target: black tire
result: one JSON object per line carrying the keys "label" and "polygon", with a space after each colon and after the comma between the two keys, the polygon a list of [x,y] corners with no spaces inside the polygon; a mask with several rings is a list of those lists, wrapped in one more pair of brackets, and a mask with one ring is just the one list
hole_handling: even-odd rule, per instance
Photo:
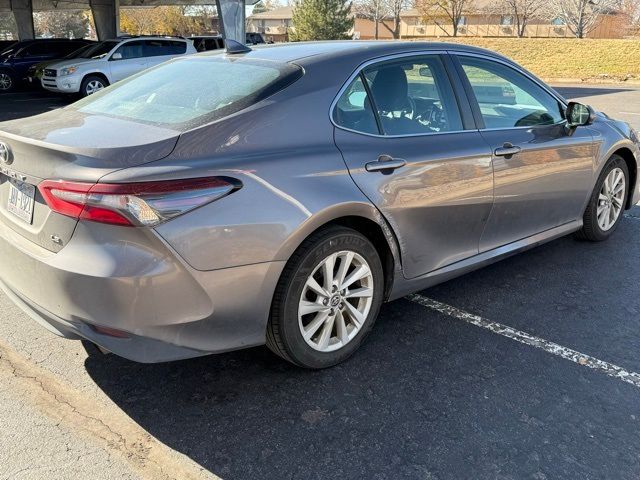
{"label": "black tire", "polygon": [[[365,237],[352,229],[336,226],[318,232],[306,240],[291,257],[284,270],[274,296],[267,332],[267,346],[280,357],[301,367],[312,369],[320,369],[330,367],[345,361],[356,351],[373,327],[384,297],[384,275],[381,260],[373,244]],[[368,264],[373,277],[373,286],[374,290],[370,310],[359,332],[344,346],[332,352],[324,352],[314,349],[304,340],[298,321],[298,307],[307,280],[317,266],[333,253],[347,250],[352,251],[361,256]]]}
{"label": "black tire", "polygon": [[11,72],[7,70],[0,70],[0,93],[8,93],[14,91],[17,87],[17,81],[15,75]]}
{"label": "black tire", "polygon": [[93,82],[97,82],[101,84],[102,88],[106,88],[110,83],[101,76],[93,75],[89,75],[82,80],[80,91],[80,96],[83,98],[91,94],[87,91],[89,86]]}
{"label": "black tire", "polygon": [[[602,170],[588,204],[583,217],[583,226],[576,236],[581,239],[596,242],[604,241],[610,237],[618,227],[623,215],[629,193],[629,173],[627,165],[624,159],[617,155],[613,155]],[[624,173],[625,181],[625,190],[622,210],[611,228],[607,230],[603,230],[598,223],[597,212],[599,201],[599,196],[605,180],[611,171],[618,167]]]}

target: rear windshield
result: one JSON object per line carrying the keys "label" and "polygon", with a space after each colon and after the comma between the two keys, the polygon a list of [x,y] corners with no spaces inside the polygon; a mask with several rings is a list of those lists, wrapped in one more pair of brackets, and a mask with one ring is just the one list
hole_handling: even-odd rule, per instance
{"label": "rear windshield", "polygon": [[189,57],[168,62],[139,74],[71,105],[81,112],[111,116],[184,130],[224,117],[250,106],[286,87],[302,76],[302,69],[298,66],[269,61],[223,57]]}

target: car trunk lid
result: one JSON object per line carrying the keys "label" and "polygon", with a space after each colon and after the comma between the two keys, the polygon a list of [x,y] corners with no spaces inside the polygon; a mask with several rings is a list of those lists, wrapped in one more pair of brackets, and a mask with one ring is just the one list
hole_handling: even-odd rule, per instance
{"label": "car trunk lid", "polygon": [[8,147],[10,154],[5,162],[0,162],[0,221],[29,240],[51,251],[57,252],[69,241],[78,220],[51,212],[37,188],[39,183],[47,179],[95,183],[103,176],[114,171],[162,159],[171,153],[181,132],[175,130],[106,116],[87,114],[71,109],[63,109],[32,117],[0,124],[0,143]]}

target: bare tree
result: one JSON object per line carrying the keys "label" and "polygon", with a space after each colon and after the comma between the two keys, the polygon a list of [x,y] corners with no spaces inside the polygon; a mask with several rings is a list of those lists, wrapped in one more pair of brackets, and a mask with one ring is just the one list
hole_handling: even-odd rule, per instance
{"label": "bare tree", "polygon": [[636,0],[621,0],[620,11],[626,18],[626,27],[629,35],[636,36],[640,33],[640,1]]}
{"label": "bare tree", "polygon": [[13,15],[11,13],[3,12],[0,16],[0,40],[17,40],[17,28],[15,24]]}
{"label": "bare tree", "polygon": [[546,0],[548,13],[550,17],[560,19],[577,38],[583,38],[598,26],[602,18],[602,15],[616,11],[620,6],[619,0]]}
{"label": "bare tree", "polygon": [[[417,0],[416,6],[422,15],[426,18],[432,20],[445,34],[456,37],[457,35],[461,20],[466,12],[471,9],[472,0]],[[451,25],[454,33],[451,35],[444,25],[446,23]]]}
{"label": "bare tree", "polygon": [[519,38],[525,36],[526,27],[533,18],[540,16],[543,12],[546,0],[498,0],[498,2],[490,5],[487,9],[488,13],[502,14],[506,12],[510,13],[514,21],[516,29],[516,33]]}
{"label": "bare tree", "polygon": [[385,21],[390,17],[389,0],[355,0],[353,6],[353,12],[360,17],[365,18],[373,22],[375,27],[375,39],[379,39],[379,29],[380,23]]}
{"label": "bare tree", "polygon": [[394,39],[399,39],[401,34],[401,15],[403,11],[413,6],[413,0],[386,0],[387,8],[389,12],[389,16],[393,22],[393,28],[389,27],[389,25],[385,22],[381,23],[385,28],[390,31]]}

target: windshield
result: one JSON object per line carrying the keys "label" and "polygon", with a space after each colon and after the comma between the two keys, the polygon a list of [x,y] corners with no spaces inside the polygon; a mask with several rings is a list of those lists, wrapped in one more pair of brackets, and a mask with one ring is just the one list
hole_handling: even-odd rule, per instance
{"label": "windshield", "polygon": [[86,51],[94,46],[93,44],[88,44],[70,53],[64,57],[62,58],[67,59],[71,59],[80,57],[80,55]]}
{"label": "windshield", "polygon": [[82,112],[112,116],[180,129],[187,129],[231,114],[256,103],[291,84],[302,75],[302,69],[294,65],[268,61],[204,57],[188,57],[166,63],[146,71],[70,106]]}
{"label": "windshield", "polygon": [[82,52],[77,56],[72,58],[94,59],[98,59],[102,58],[110,52],[119,42],[113,41],[105,41],[94,45]]}
{"label": "windshield", "polygon": [[0,52],[0,59],[4,59],[14,54],[18,51],[19,47],[17,46],[12,46]]}

